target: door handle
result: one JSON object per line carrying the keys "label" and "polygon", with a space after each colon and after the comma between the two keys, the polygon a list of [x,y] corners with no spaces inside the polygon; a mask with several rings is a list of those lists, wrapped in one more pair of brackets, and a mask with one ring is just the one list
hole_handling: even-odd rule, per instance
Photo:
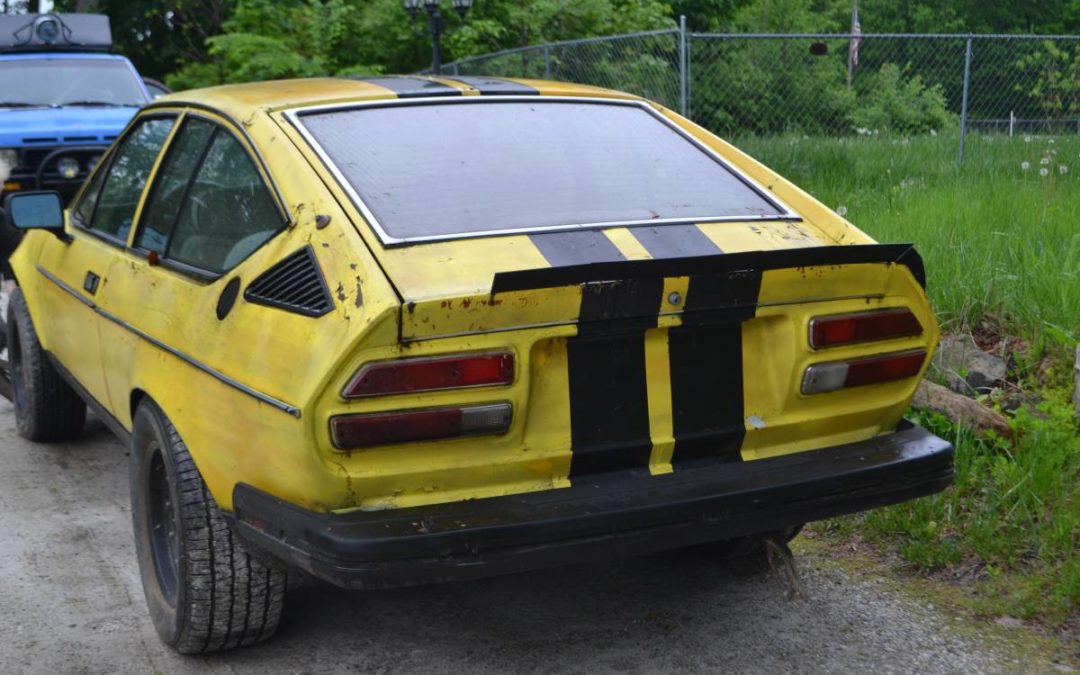
{"label": "door handle", "polygon": [[83,287],[85,291],[92,295],[96,294],[99,282],[99,276],[91,271],[88,271],[84,280]]}

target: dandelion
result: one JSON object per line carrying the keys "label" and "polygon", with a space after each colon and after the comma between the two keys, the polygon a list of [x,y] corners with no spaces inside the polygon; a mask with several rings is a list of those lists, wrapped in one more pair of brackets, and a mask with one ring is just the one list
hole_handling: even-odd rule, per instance
{"label": "dandelion", "polygon": [[1020,166],[1021,166],[1022,171],[1028,171],[1030,168],[1030,163],[1027,161],[1023,161]]}
{"label": "dandelion", "polygon": [[847,212],[847,208],[845,206],[841,205],[837,207],[836,212],[840,217],[842,217],[846,216]]}
{"label": "dandelion", "polygon": [[1044,165],[1044,166],[1049,164],[1050,162],[1050,158],[1045,156],[1040,160],[1040,164]]}
{"label": "dandelion", "polygon": [[930,129],[929,132],[932,137],[936,137],[938,134],[938,132],[934,129]]}
{"label": "dandelion", "polygon": [[1068,169],[1067,165],[1062,164],[1058,166],[1059,174],[1063,175],[1067,174],[1068,170]]}
{"label": "dandelion", "polygon": [[1048,144],[1055,144],[1055,140],[1053,138],[1049,138],[1051,139],[1048,139]]}
{"label": "dandelion", "polygon": [[1025,143],[1029,143],[1032,141],[1032,137],[1029,135],[1025,135],[1024,137],[1024,141]]}
{"label": "dandelion", "polygon": [[1049,175],[1049,169],[1045,167],[1044,167],[1040,169],[1040,176],[1045,177]]}

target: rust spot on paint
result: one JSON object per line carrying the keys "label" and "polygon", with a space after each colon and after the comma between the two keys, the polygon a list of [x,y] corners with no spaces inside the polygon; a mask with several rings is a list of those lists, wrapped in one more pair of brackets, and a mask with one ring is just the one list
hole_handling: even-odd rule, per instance
{"label": "rust spot on paint", "polygon": [[466,298],[462,300],[462,307],[466,309],[470,307],[472,302],[471,299]]}
{"label": "rust spot on paint", "polygon": [[339,281],[335,292],[337,296],[339,301],[345,301],[346,297],[343,284]]}
{"label": "rust spot on paint", "polygon": [[358,275],[356,278],[356,290],[355,299],[354,303],[357,308],[361,307],[363,303],[363,297],[361,280]]}

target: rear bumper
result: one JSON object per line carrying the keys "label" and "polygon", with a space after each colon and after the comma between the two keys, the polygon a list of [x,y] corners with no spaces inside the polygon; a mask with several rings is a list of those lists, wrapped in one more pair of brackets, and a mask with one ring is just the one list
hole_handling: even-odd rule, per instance
{"label": "rear bumper", "polygon": [[656,476],[638,474],[587,481],[577,480],[570,488],[393,510],[339,514],[310,512],[241,483],[234,490],[234,517],[237,532],[249,546],[336,585],[353,588],[376,588],[465,579],[651,552],[720,539],[749,535],[907,500],[940,491],[953,482],[953,449],[947,442],[907,422],[898,431],[866,441],[771,459],[713,465]]}

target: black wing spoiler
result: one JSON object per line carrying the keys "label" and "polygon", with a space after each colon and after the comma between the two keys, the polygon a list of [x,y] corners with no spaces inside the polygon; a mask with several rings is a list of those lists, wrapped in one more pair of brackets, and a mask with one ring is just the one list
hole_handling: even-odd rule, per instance
{"label": "black wing spoiler", "polygon": [[921,286],[926,289],[925,270],[921,256],[917,253],[913,244],[889,244],[830,246],[768,251],[758,251],[691,257],[594,263],[495,273],[491,293],[561,287],[601,281],[635,279],[658,279],[680,276],[723,276],[738,272],[762,272],[775,269],[877,263],[906,265]]}

